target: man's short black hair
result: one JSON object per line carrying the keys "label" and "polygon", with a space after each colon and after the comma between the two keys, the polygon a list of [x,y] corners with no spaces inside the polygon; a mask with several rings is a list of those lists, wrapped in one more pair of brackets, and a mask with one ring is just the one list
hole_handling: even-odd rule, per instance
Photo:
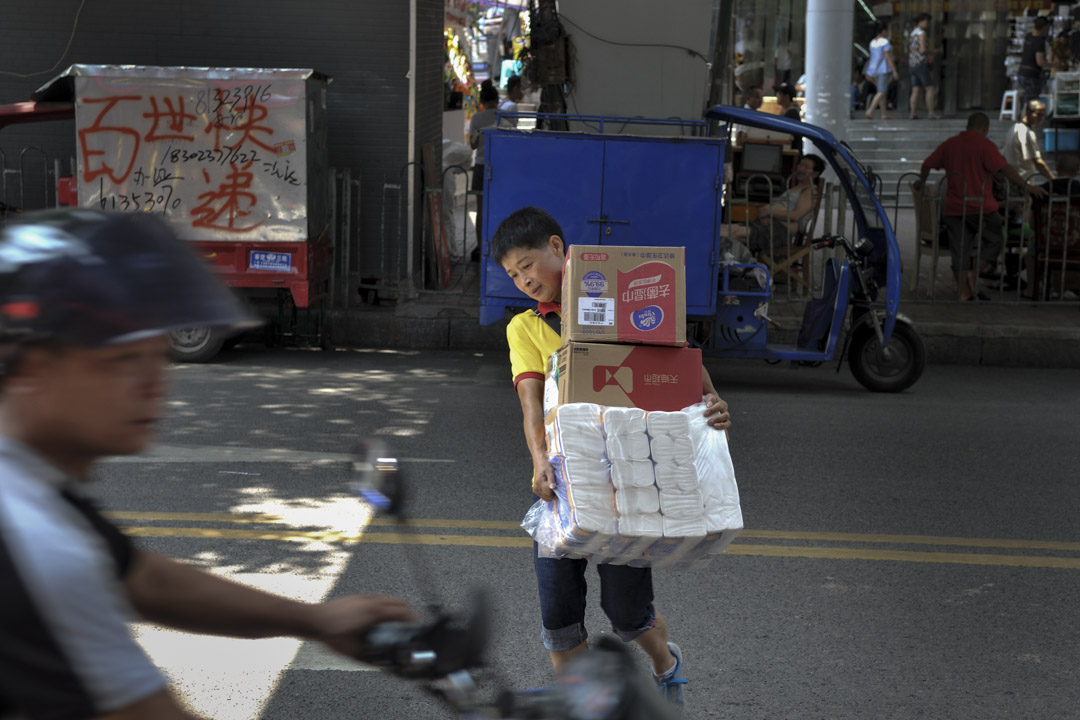
{"label": "man's short black hair", "polygon": [[480,102],[484,104],[493,103],[497,102],[499,99],[499,95],[498,90],[491,86],[482,87],[479,96]]}
{"label": "man's short black hair", "polygon": [[543,209],[529,206],[515,211],[500,224],[493,235],[490,248],[490,256],[499,265],[507,254],[514,249],[537,249],[545,247],[551,236],[557,236],[565,241],[563,230],[555,219]]}
{"label": "man's short black hair", "polygon": [[932,16],[928,13],[923,12],[916,16],[915,21],[914,20],[916,26],[925,20],[932,20]]}
{"label": "man's short black hair", "polygon": [[967,130],[975,130],[984,131],[989,130],[990,126],[989,116],[982,112],[974,112],[969,116],[966,127]]}
{"label": "man's short black hair", "polygon": [[521,76],[515,74],[508,77],[506,84],[506,89],[508,93],[516,89],[521,86],[522,80]]}
{"label": "man's short black hair", "polygon": [[1042,16],[1037,16],[1034,21],[1034,30],[1041,31],[1045,29],[1049,26],[1049,22],[1046,17]]}

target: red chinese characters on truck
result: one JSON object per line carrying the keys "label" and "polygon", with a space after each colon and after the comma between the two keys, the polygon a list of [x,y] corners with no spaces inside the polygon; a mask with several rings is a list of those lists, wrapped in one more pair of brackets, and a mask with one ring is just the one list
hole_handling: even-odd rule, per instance
{"label": "red chinese characters on truck", "polygon": [[88,122],[78,129],[81,180],[85,188],[92,183],[102,210],[161,212],[173,222],[180,221],[193,227],[228,234],[249,233],[268,221],[270,207],[259,208],[260,192],[279,194],[265,186],[301,186],[297,171],[285,157],[296,150],[295,137],[277,137],[270,107],[271,84],[235,86],[172,92],[119,93],[103,97],[83,96],[78,100]]}

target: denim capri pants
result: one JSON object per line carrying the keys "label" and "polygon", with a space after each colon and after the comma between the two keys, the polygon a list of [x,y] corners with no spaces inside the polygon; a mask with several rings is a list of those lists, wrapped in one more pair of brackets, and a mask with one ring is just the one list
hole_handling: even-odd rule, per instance
{"label": "denim capri pants", "polygon": [[911,86],[916,87],[929,88],[934,87],[928,63],[921,63],[910,67]]}
{"label": "denim capri pants", "polygon": [[[533,545],[534,567],[537,579],[543,626],[541,636],[545,647],[550,651],[567,651],[577,647],[586,641],[588,635],[584,625],[587,587],[585,576],[588,561],[583,559],[540,558],[535,541]],[[597,564],[597,569],[601,583],[601,607],[612,624],[613,632],[625,642],[629,642],[651,629],[655,623],[655,612],[651,568],[636,568],[623,565]]]}

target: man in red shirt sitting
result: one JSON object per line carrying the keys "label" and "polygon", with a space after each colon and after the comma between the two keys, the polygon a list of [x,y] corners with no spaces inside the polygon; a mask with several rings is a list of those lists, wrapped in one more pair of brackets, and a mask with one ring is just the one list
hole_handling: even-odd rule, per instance
{"label": "man in red shirt sitting", "polygon": [[988,115],[977,111],[969,117],[965,131],[943,142],[922,164],[920,178],[915,184],[920,190],[932,169],[943,169],[947,173],[948,189],[943,212],[952,257],[952,269],[958,283],[960,300],[990,299],[976,290],[975,237],[981,237],[979,272],[985,277],[992,277],[993,269],[1003,246],[1002,221],[993,192],[992,175],[999,172],[1009,180],[1037,197],[1045,197],[1045,190],[1029,184],[1005,160],[994,143],[987,137],[990,125]]}

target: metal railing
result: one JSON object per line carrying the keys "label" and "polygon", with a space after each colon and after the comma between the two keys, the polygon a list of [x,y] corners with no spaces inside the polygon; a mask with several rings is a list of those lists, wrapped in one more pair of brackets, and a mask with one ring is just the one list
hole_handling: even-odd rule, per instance
{"label": "metal railing", "polygon": [[[840,186],[829,183],[820,183],[809,177],[811,184],[806,190],[811,193],[811,216],[804,228],[793,233],[789,230],[781,241],[777,236],[774,222],[761,223],[762,230],[768,233],[767,249],[759,250],[759,259],[768,261],[772,278],[782,275],[788,276],[784,292],[778,295],[777,288],[773,288],[772,297],[792,301],[805,299],[820,291],[824,272],[824,264],[836,251],[828,250],[807,252],[797,261],[805,265],[805,278],[794,279],[790,275],[800,268],[787,267],[788,260],[804,249],[808,250],[814,236],[829,234],[845,226],[847,214],[847,197]],[[728,208],[742,207],[743,219],[738,224],[743,227],[742,238],[728,238],[746,245],[749,253],[749,238],[757,219],[751,220],[751,208],[772,205],[781,196],[774,196],[770,178],[762,174],[747,175],[742,194],[729,196]],[[767,189],[765,202],[752,202],[750,188],[755,180],[763,181]],[[786,181],[787,190],[791,189],[798,178],[793,174]],[[727,222],[722,232],[731,233],[730,226],[736,223]],[[776,267],[782,263],[785,267]]]}
{"label": "metal railing", "polygon": [[[0,148],[0,221],[8,214],[56,207],[58,203],[57,183],[59,178],[63,177],[63,163],[59,157],[50,157],[46,151],[36,146],[31,145],[20,148],[17,166],[9,167],[7,153]],[[71,158],[69,167],[74,167],[74,160]]]}
{"label": "metal railing", "polygon": [[[1002,174],[988,175],[975,195],[959,173],[947,173],[915,193],[914,228],[904,227],[900,221],[899,202],[902,184],[918,178],[919,174],[907,173],[897,180],[893,221],[901,247],[913,239],[915,259],[910,299],[921,302],[960,302],[958,268],[975,273],[974,298],[998,303],[1029,304],[1035,302],[1075,302],[1080,296],[1068,287],[1069,272],[1080,275],[1080,176],[1053,181],[1040,174],[1029,176],[1028,183],[1046,188],[1048,195],[1044,200],[1035,199],[1029,192],[1016,186]],[[945,215],[949,183],[960,183],[962,207],[960,216]],[[938,292],[938,256],[950,255],[950,272],[943,292]],[[931,255],[928,293],[920,294],[918,288],[922,280],[921,261],[924,254]],[[988,215],[986,198],[994,183],[1000,183],[995,203],[999,206]],[[1002,248],[991,257],[985,255],[996,243],[994,226],[1000,221]],[[958,257],[970,245],[970,259]]]}

